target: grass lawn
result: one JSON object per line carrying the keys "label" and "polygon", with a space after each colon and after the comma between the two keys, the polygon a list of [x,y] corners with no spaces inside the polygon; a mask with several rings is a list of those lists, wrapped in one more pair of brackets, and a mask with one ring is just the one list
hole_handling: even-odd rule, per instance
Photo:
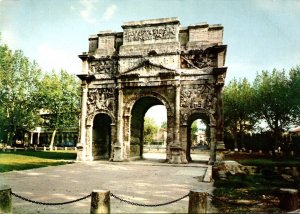
{"label": "grass lawn", "polygon": [[243,165],[252,166],[273,167],[277,166],[278,167],[284,166],[295,167],[300,167],[300,158],[287,157],[281,156],[272,156],[265,154],[257,154],[236,153],[232,154],[227,154],[225,157],[226,160],[234,160],[242,164]]}
{"label": "grass lawn", "polygon": [[[213,204],[218,208],[220,212],[226,213],[255,212],[262,212],[279,213],[283,212],[278,208],[279,201],[277,197],[280,188],[287,188],[298,189],[300,192],[300,178],[294,178],[290,181],[283,178],[280,173],[277,173],[272,169],[276,166],[291,166],[300,167],[300,159],[294,158],[295,159],[280,157],[274,157],[267,155],[240,154],[236,153],[237,154],[231,154],[225,155],[225,159],[230,160],[234,160],[244,165],[257,166],[262,169],[260,172],[253,175],[238,174],[234,175],[228,175],[226,180],[216,179],[214,183],[215,188],[213,194],[217,198],[213,200]],[[250,203],[247,205],[242,205],[239,202],[247,200]],[[228,202],[222,202],[222,200],[226,201]]]}
{"label": "grass lawn", "polygon": [[0,172],[6,172],[16,170],[21,170],[37,168],[50,166],[54,166],[66,164],[71,163],[76,159],[76,151],[18,151],[4,152],[0,151]]}

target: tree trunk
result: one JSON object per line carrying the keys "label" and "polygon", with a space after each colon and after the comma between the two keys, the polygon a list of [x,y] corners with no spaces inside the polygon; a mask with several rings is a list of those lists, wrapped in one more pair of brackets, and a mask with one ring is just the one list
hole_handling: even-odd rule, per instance
{"label": "tree trunk", "polygon": [[234,151],[238,151],[238,147],[237,134],[237,123],[236,121],[233,129],[234,141]]}
{"label": "tree trunk", "polygon": [[245,142],[244,144],[245,137],[244,139],[245,133],[244,134],[245,126],[245,122],[243,121],[241,121],[240,126],[240,140],[242,149],[245,150]]}
{"label": "tree trunk", "polygon": [[53,149],[54,141],[57,130],[55,128],[52,134],[50,145],[49,148],[51,152]]}
{"label": "tree trunk", "polygon": [[278,143],[279,133],[279,130],[280,132],[278,124],[278,120],[275,121],[274,134],[274,138],[273,151],[278,147]]}

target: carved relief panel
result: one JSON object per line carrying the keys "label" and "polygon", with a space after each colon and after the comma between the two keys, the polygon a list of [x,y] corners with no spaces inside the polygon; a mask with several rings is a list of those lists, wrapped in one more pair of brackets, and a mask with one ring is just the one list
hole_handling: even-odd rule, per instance
{"label": "carved relief panel", "polygon": [[91,114],[98,110],[105,110],[113,112],[114,110],[114,102],[115,98],[114,97],[115,95],[114,88],[100,88],[96,89],[89,89],[88,96],[87,106],[87,110],[88,114]]}
{"label": "carved relief panel", "polygon": [[181,63],[181,68],[191,68],[191,69],[195,67],[199,68],[199,69],[207,67],[216,67],[217,65],[217,56],[216,54],[200,51],[193,51],[192,53],[180,55],[182,56]]}
{"label": "carved relief panel", "polygon": [[131,42],[142,41],[155,40],[174,39],[176,38],[176,27],[173,25],[163,25],[165,26],[160,26],[152,28],[148,27],[136,29],[128,29],[124,30],[124,38],[125,42]]}
{"label": "carved relief panel", "polygon": [[214,115],[216,111],[217,99],[215,92],[214,86],[210,84],[205,85],[187,86],[181,88],[180,104],[181,110],[181,124],[183,124],[187,122],[188,117],[188,113],[192,110],[198,108],[204,109],[212,115]]}
{"label": "carved relief panel", "polygon": [[102,60],[94,61],[90,63],[90,74],[108,74],[111,78],[116,73],[117,67],[117,62],[113,60],[109,59],[110,60]]}

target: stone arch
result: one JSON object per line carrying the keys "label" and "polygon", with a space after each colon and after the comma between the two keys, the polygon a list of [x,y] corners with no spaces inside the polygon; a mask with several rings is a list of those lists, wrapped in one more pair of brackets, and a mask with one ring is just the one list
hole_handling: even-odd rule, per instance
{"label": "stone arch", "polygon": [[111,120],[112,120],[112,124],[115,124],[116,123],[115,118],[115,117],[112,113],[111,111],[105,110],[98,110],[93,113],[88,115],[86,121],[86,126],[92,126],[93,124],[94,117],[98,114],[108,114],[106,115],[110,116]]}
{"label": "stone arch", "polygon": [[128,101],[128,106],[124,112],[124,115],[130,115],[130,114],[135,103],[140,99],[144,97],[152,97],[156,98],[166,107],[167,111],[167,117],[172,117],[174,113],[172,112],[174,112],[169,102],[166,98],[166,97],[156,92],[149,92],[147,93],[143,93],[138,96],[136,96],[132,98]]}
{"label": "stone arch", "polygon": [[[203,32],[191,31],[190,27],[180,28],[180,22],[177,18],[146,20],[124,23],[122,33],[100,33],[89,40],[89,52],[84,52],[79,56],[82,61],[82,73],[78,75],[82,82],[82,89],[80,129],[80,138],[78,144],[78,160],[92,160],[92,134],[93,122],[97,114],[105,113],[111,117],[112,127],[114,123],[115,137],[112,157],[114,161],[122,161],[127,159],[127,147],[130,143],[130,123],[132,118],[131,113],[136,102],[144,97],[151,97],[156,99],[166,107],[168,120],[167,135],[167,159],[174,163],[185,163],[186,137],[188,119],[193,112],[201,112],[208,115],[212,138],[215,143],[218,135],[218,141],[223,142],[223,131],[222,90],[226,74],[225,59],[227,47],[223,42],[223,27],[219,25],[206,25],[208,35],[202,36]],[[136,36],[134,32],[144,32],[148,28],[153,30],[141,36]],[[208,41],[205,37],[210,38],[211,29],[218,36]],[[216,159],[212,149],[211,154],[211,164]],[[191,25],[196,29],[201,29],[202,25]],[[146,42],[151,50],[150,53],[145,46]],[[187,38],[178,40],[180,36]],[[102,40],[108,42],[103,44]],[[203,42],[208,45],[203,46]]]}
{"label": "stone arch", "polygon": [[[90,114],[89,114],[86,120],[86,138],[87,156],[89,160],[102,159],[112,159],[113,153],[112,151],[113,145],[116,140],[116,127],[115,123],[116,123],[114,115],[109,111],[105,110],[98,110]],[[106,124],[107,132],[109,128],[109,137],[110,141],[108,147],[109,145],[109,153],[105,157],[100,155],[95,152],[95,138],[94,140],[95,130],[94,123],[96,116],[101,114],[106,115],[110,118],[110,124]]]}
{"label": "stone arch", "polygon": [[[131,144],[135,145],[135,147],[138,143],[138,150],[139,155],[142,159],[143,149],[143,131],[144,127],[143,126],[145,113],[153,106],[158,105],[162,105],[166,107],[167,113],[167,123],[169,128],[171,122],[169,118],[173,118],[173,113],[168,101],[164,96],[158,93],[154,92],[147,93],[143,93],[133,98],[128,102],[128,106],[124,112],[124,116],[125,120],[124,122],[127,129],[124,134],[124,140],[126,147],[125,151],[127,159],[130,158]],[[140,102],[148,99],[149,103],[141,109],[137,110],[139,108]],[[138,124],[136,124],[135,120],[138,120]],[[136,118],[136,115],[139,115],[139,118]],[[137,133],[137,131],[138,130],[141,132]],[[167,144],[168,146],[168,141]]]}
{"label": "stone arch", "polygon": [[182,124],[183,134],[182,138],[184,147],[183,149],[185,152],[187,161],[192,161],[191,156],[191,126],[194,121],[198,119],[202,119],[206,124],[208,129],[209,134],[210,144],[210,150],[214,146],[214,142],[211,142],[216,138],[213,136],[215,132],[211,130],[215,128],[215,119],[213,114],[212,114],[207,110],[203,108],[196,108],[189,111],[188,112],[185,116],[184,124],[183,122]]}

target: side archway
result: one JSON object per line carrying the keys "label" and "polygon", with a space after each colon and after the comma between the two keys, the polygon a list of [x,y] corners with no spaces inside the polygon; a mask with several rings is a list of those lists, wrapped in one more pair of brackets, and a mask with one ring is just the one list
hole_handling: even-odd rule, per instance
{"label": "side archway", "polygon": [[92,148],[91,150],[92,156],[94,160],[105,159],[107,160],[110,159],[112,151],[112,126],[111,128],[112,121],[111,117],[107,114],[101,113],[97,114],[96,114],[93,120],[92,130]]}
{"label": "side archway", "polygon": [[211,130],[215,127],[215,121],[214,117],[210,112],[205,109],[199,108],[190,111],[188,115],[185,115],[185,118],[187,118],[185,122],[182,126],[182,131],[183,135],[182,138],[184,142],[183,142],[186,158],[188,162],[192,161],[191,154],[192,140],[191,133],[192,123],[198,119],[201,119],[206,126],[207,140],[209,147],[211,151],[215,149],[214,146],[215,142],[211,142],[215,140],[215,132]]}

